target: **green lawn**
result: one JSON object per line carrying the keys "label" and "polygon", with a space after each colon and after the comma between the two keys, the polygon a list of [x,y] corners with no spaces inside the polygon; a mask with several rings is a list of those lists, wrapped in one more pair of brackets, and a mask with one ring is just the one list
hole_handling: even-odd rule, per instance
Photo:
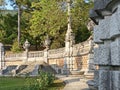
{"label": "green lawn", "polygon": [[[0,77],[0,90],[29,90],[28,87],[29,83],[28,85],[28,82],[33,82],[31,81],[35,80],[35,78],[31,78],[17,77]],[[60,80],[55,80],[53,84],[50,86],[48,90],[62,90],[62,88],[66,85]]]}

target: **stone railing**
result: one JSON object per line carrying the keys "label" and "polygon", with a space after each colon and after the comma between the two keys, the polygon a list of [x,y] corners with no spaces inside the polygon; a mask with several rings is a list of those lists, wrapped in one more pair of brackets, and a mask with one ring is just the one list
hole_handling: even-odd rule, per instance
{"label": "stone railing", "polygon": [[28,58],[32,58],[39,57],[43,57],[44,56],[44,52],[42,51],[37,51],[33,52],[29,52],[28,54]]}
{"label": "stone railing", "polygon": [[32,52],[28,52],[28,61],[39,61],[44,60],[44,51],[36,51]]}
{"label": "stone railing", "polygon": [[64,49],[66,48],[58,48],[60,49],[56,49],[50,50],[48,52],[48,58],[59,58],[64,57]]}
{"label": "stone railing", "polygon": [[73,56],[76,56],[85,54],[89,53],[90,47],[89,40],[87,40],[87,41],[77,44],[73,46]]}
{"label": "stone railing", "polygon": [[[45,57],[44,53],[45,55],[44,51],[31,51],[29,52],[28,53],[28,57],[26,56],[25,52],[19,53],[10,53],[5,55],[5,59],[6,61],[9,60],[25,60],[26,58],[27,57],[28,61],[29,61],[33,60],[31,61],[35,60],[44,60],[44,55]],[[86,41],[78,44],[77,44],[73,46],[73,56],[77,56],[85,54],[88,54],[90,49],[90,47],[89,40]],[[58,48],[60,49],[56,49],[48,50],[48,59],[53,58],[63,58],[64,56],[64,54],[65,48]]]}
{"label": "stone railing", "polygon": [[20,53],[13,53],[5,54],[5,58],[6,62],[8,60],[22,60],[26,57],[24,52]]}

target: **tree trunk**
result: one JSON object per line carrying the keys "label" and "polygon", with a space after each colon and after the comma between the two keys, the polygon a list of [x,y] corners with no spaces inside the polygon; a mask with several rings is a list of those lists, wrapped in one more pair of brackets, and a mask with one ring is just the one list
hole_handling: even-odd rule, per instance
{"label": "tree trunk", "polygon": [[20,5],[18,5],[18,44],[20,47],[20,37],[21,33],[20,28],[20,20],[21,22],[20,15],[21,17],[20,9]]}

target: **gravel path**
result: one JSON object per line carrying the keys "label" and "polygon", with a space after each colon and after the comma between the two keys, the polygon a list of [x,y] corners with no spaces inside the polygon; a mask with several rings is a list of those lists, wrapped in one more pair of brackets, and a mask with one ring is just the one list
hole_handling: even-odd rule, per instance
{"label": "gravel path", "polygon": [[86,83],[87,80],[78,76],[70,76],[66,77],[65,75],[57,75],[58,78],[62,80],[66,83],[66,85],[63,90],[89,90],[88,87],[88,85]]}

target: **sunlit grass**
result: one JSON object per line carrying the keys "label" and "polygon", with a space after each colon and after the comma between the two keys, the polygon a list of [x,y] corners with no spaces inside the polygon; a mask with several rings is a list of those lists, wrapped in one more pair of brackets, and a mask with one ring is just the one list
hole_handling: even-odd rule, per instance
{"label": "sunlit grass", "polygon": [[[28,81],[31,82],[35,80],[36,78],[37,77],[32,78],[34,77],[28,77],[30,78],[26,77],[28,78],[22,77],[0,77],[0,90],[29,90],[28,87],[29,84]],[[48,86],[48,90],[62,90],[63,89],[65,85],[63,81],[58,79],[56,79],[53,84],[49,87]]]}

